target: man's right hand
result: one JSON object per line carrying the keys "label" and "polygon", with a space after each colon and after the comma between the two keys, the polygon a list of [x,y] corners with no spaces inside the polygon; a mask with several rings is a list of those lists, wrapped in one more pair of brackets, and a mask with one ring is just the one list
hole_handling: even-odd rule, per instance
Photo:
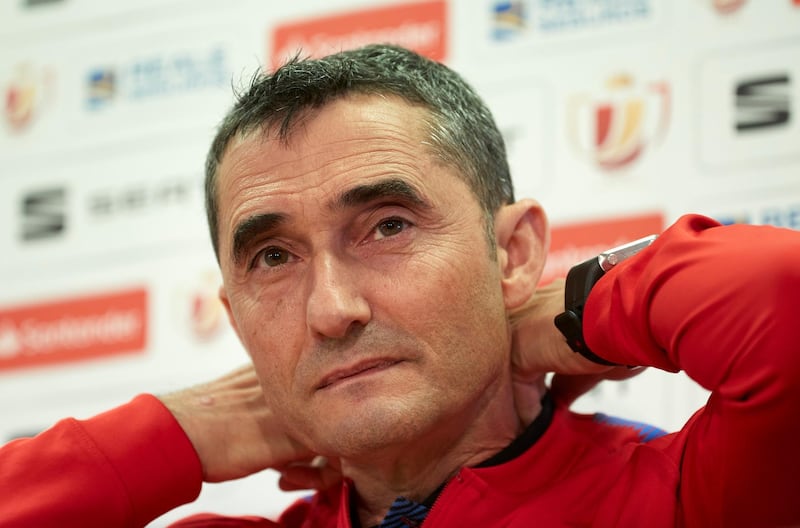
{"label": "man's right hand", "polygon": [[552,394],[560,401],[569,404],[604,380],[624,380],[641,373],[643,368],[612,367],[592,362],[569,348],[564,337],[554,324],[554,317],[564,311],[564,279],[558,279],[547,285],[539,288],[529,303],[513,315],[514,333],[512,345],[512,372],[514,379],[515,400],[521,420],[526,423],[533,419],[540,395],[535,388],[537,382],[547,373],[554,373],[551,383]]}
{"label": "man's right hand", "polygon": [[210,382],[158,397],[173,414],[191,441],[201,461],[204,481],[217,482],[240,478],[267,468],[277,469],[290,478],[282,478],[282,487],[297,489],[305,487],[320,488],[340,480],[335,464],[322,466],[309,463],[316,457],[313,452],[286,434],[272,412],[267,406],[253,366],[248,365]]}

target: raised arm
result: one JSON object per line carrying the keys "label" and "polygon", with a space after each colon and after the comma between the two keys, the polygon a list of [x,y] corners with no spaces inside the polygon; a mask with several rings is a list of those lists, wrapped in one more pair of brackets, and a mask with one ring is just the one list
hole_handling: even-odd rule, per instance
{"label": "raised arm", "polygon": [[66,419],[33,438],[15,440],[0,449],[0,526],[81,528],[88,526],[140,527],[172,508],[195,499],[201,488],[201,466],[189,440],[168,410],[154,396],[138,396],[129,403],[85,421]]}
{"label": "raised arm", "polygon": [[686,216],[669,229],[649,248],[603,277],[591,292],[584,312],[584,333],[588,344],[597,355],[619,364],[652,366],[671,371],[682,370],[712,393],[707,406],[690,421],[679,434],[687,440],[681,458],[680,498],[684,522],[691,526],[786,526],[800,524],[800,457],[797,450],[800,424],[796,417],[800,403],[800,233],[784,229],[740,225],[723,227],[704,217]]}
{"label": "raised arm", "polygon": [[[302,462],[313,459],[313,454],[285,435],[265,403],[253,369],[247,366],[208,383],[163,396],[142,395],[126,404],[87,420],[65,419],[36,437],[13,441],[0,449],[0,526],[71,527],[101,526],[140,527],[175,507],[193,500],[198,496],[203,481],[220,481],[238,478],[269,467],[287,471],[290,478],[285,487],[329,485],[340,478],[335,468],[303,466]],[[209,526],[219,519],[207,515]],[[269,521],[263,520],[261,526],[272,526]]]}

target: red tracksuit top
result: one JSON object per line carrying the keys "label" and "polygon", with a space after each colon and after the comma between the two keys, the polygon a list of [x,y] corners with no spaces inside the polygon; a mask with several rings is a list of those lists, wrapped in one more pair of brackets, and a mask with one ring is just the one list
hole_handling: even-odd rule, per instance
{"label": "red tracksuit top", "polygon": [[[608,273],[593,289],[585,308],[584,329],[588,344],[599,356],[621,364],[650,366],[671,371],[683,370],[713,395],[680,431],[645,442],[635,428],[606,423],[594,416],[575,414],[558,402],[550,426],[534,445],[511,461],[493,467],[460,469],[437,499],[423,527],[725,527],[800,526],[800,286],[800,233],[784,229],[741,225],[720,227],[710,219],[688,214],[663,233],[653,245]],[[153,396],[143,394],[127,404],[85,421],[66,419],[32,439],[18,439],[0,449],[0,527],[75,528],[141,527],[170,509],[195,499],[201,488],[201,465],[187,437],[167,409]],[[291,506],[276,522],[260,518],[196,515],[177,523],[176,527],[350,527],[349,482]]]}

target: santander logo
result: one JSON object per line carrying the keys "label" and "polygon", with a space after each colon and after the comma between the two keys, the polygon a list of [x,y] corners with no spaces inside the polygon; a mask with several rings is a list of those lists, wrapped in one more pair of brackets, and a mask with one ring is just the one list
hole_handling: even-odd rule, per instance
{"label": "santander logo", "polygon": [[447,54],[447,33],[446,1],[435,0],[353,11],[276,26],[272,35],[271,48],[267,54],[271,59],[271,66],[275,68],[298,53],[302,56],[319,57],[372,43],[392,43],[406,47],[437,61],[443,61]]}
{"label": "santander logo", "polygon": [[143,288],[125,291],[9,309],[0,311],[0,370],[28,366],[69,362],[89,358],[144,351],[147,333],[146,292]]}

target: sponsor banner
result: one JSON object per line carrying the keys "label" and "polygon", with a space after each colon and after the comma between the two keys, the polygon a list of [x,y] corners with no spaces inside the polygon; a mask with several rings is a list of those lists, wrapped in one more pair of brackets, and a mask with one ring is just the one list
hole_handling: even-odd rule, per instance
{"label": "sponsor banner", "polygon": [[447,3],[443,0],[412,2],[388,6],[342,12],[322,17],[305,19],[295,22],[281,24],[275,27],[271,36],[270,48],[267,52],[273,68],[300,52],[304,56],[320,57],[338,51],[355,48],[371,43],[393,43],[412,49],[437,61],[444,61],[447,57],[448,32]]}
{"label": "sponsor banner", "polygon": [[660,15],[661,8],[659,0],[594,0],[590,2],[556,2],[549,0],[492,0],[488,32],[491,40],[506,44],[511,42],[529,44],[605,34],[611,31],[618,33],[626,30],[648,28]]}
{"label": "sponsor banner", "polygon": [[[3,265],[6,273],[28,276],[38,271],[46,272],[57,259],[61,274],[80,269],[90,263],[95,267],[150,259],[155,256],[181,252],[191,248],[212,255],[204,209],[202,154],[198,147],[197,152],[187,150],[151,151],[148,155],[86,160],[78,167],[67,165],[43,169],[26,168],[25,178],[11,178],[4,181],[4,192],[0,194],[0,252],[6,256]],[[187,171],[190,166],[198,167],[195,172]]]}
{"label": "sponsor banner", "polygon": [[546,284],[556,279],[565,277],[571,267],[597,255],[603,251],[649,235],[661,233],[665,227],[663,214],[659,212],[631,216],[593,220],[576,223],[556,225],[551,229],[551,243],[540,284]]}
{"label": "sponsor banner", "polygon": [[0,309],[0,370],[73,362],[79,360],[143,352],[147,341],[147,292],[141,288],[19,307]]}
{"label": "sponsor banner", "polygon": [[800,42],[788,41],[765,47],[740,48],[710,57],[700,64],[700,92],[696,117],[699,121],[699,154],[702,164],[715,169],[733,170],[754,165],[769,165],[800,160],[800,120],[797,115],[800,107]]}
{"label": "sponsor banner", "polygon": [[97,65],[89,68],[85,73],[84,93],[86,107],[92,111],[104,111],[117,105],[144,103],[162,98],[166,99],[189,96],[196,93],[225,91],[230,86],[231,74],[226,50],[222,45],[214,44],[205,47],[192,49],[177,49],[173,51],[139,55],[113,65]]}
{"label": "sponsor banner", "polygon": [[567,99],[566,122],[570,146],[595,168],[607,171],[615,171],[629,166],[641,158],[644,153],[662,142],[669,126],[671,110],[671,90],[668,82],[661,79],[638,79],[626,73],[619,73],[606,78],[602,86],[592,91],[574,93]]}
{"label": "sponsor banner", "polygon": [[0,161],[23,162],[43,154],[72,153],[79,150],[96,152],[112,144],[136,142],[150,144],[168,138],[200,137],[209,142],[216,125],[233,101],[232,85],[241,84],[258,66],[244,49],[246,45],[233,29],[218,25],[214,28],[184,27],[158,32],[146,29],[71,39],[54,48],[35,41],[0,50],[0,82],[6,102],[0,134]]}

